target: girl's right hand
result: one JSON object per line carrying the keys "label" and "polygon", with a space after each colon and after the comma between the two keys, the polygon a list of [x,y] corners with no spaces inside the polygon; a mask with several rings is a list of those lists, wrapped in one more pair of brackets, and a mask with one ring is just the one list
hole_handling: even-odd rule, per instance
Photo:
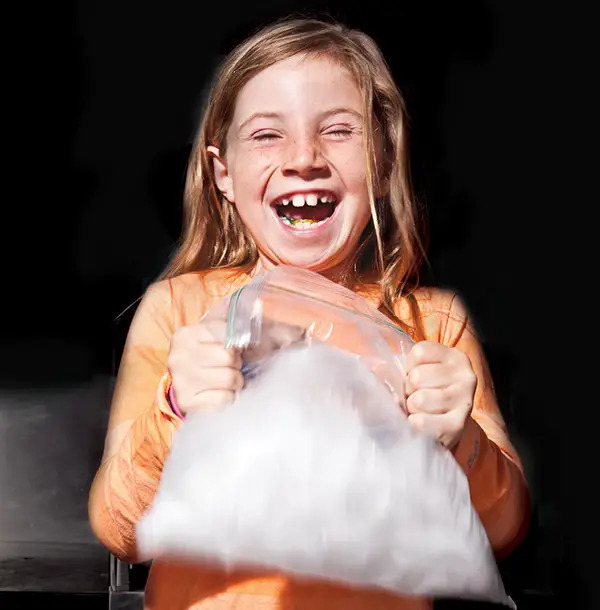
{"label": "girl's right hand", "polygon": [[199,410],[214,410],[233,402],[236,392],[244,386],[244,380],[241,372],[242,358],[238,351],[224,348],[225,326],[224,320],[208,319],[197,324],[178,328],[172,338],[167,364],[172,380],[172,387],[178,408],[183,415]]}

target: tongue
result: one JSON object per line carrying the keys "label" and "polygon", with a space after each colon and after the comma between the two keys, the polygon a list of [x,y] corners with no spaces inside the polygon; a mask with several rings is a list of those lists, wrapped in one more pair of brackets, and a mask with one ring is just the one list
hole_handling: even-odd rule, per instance
{"label": "tongue", "polygon": [[333,214],[335,207],[333,203],[320,203],[316,206],[305,206],[298,208],[291,206],[293,205],[281,206],[277,206],[277,211],[280,216],[295,220],[303,219],[318,222],[327,218]]}

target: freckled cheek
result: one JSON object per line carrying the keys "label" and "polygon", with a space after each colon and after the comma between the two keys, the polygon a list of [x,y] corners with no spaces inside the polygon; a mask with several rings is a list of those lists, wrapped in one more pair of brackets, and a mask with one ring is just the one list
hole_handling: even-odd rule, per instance
{"label": "freckled cheek", "polygon": [[248,193],[260,193],[264,188],[265,184],[272,172],[273,165],[271,161],[264,157],[254,157],[246,162],[238,164],[234,172],[232,172],[232,177],[234,188],[237,193],[241,188]]}
{"label": "freckled cheek", "polygon": [[358,149],[353,149],[337,151],[331,151],[332,153],[329,157],[330,162],[337,167],[341,174],[346,180],[344,181],[356,184],[364,181],[366,177],[366,161],[363,148]]}

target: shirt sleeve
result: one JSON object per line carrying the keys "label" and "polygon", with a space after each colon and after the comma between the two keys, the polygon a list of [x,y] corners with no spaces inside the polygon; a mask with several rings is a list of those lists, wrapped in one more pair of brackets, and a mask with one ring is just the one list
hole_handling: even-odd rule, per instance
{"label": "shirt sleeve", "polygon": [[136,525],[152,502],[158,486],[164,462],[170,451],[174,434],[182,422],[171,409],[167,399],[170,382],[166,362],[174,327],[172,311],[172,295],[169,281],[153,284],[146,292],[137,310],[129,330],[117,378],[102,461],[91,487],[88,507],[91,526],[96,536],[112,553],[124,561],[133,562],[137,561],[135,533]]}
{"label": "shirt sleeve", "polygon": [[509,439],[505,423],[497,403],[491,374],[481,345],[469,320],[468,314],[459,297],[455,296],[452,301],[442,342],[451,347],[455,347],[467,354],[477,378],[477,386],[472,414],[467,421],[463,436],[453,451],[455,458],[468,478],[472,502],[486,531],[492,547],[499,557],[509,553],[522,541],[528,526],[530,514],[530,498],[521,463],[516,451]]}

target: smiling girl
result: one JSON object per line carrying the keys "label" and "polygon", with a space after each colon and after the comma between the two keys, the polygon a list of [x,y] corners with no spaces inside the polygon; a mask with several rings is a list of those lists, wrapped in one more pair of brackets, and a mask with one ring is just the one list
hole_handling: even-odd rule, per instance
{"label": "smiling girl", "polygon": [[[90,519],[97,536],[117,557],[130,562],[137,561],[135,526],[153,500],[174,435],[190,411],[214,409],[230,403],[243,384],[240,355],[223,348],[224,324],[203,318],[210,307],[265,270],[283,264],[314,270],[368,298],[417,341],[407,358],[406,397],[409,420],[416,429],[434,436],[451,452],[468,477],[472,500],[496,553],[506,554],[520,541],[528,516],[528,494],[519,459],[508,439],[484,356],[463,305],[455,294],[418,286],[418,270],[422,259],[417,218],[408,171],[405,110],[402,98],[375,43],[364,33],[316,20],[288,20],[268,27],[245,41],[228,56],[216,79],[189,164],[185,196],[184,232],[181,245],[162,278],[148,289],[133,320],[121,362],[103,458],[90,494]],[[283,574],[223,570],[219,566],[172,561],[154,560],[147,585],[145,605],[149,609],[294,609],[298,610],[413,609],[431,608],[430,600],[401,597],[384,592],[351,589],[342,584],[296,580]]]}

